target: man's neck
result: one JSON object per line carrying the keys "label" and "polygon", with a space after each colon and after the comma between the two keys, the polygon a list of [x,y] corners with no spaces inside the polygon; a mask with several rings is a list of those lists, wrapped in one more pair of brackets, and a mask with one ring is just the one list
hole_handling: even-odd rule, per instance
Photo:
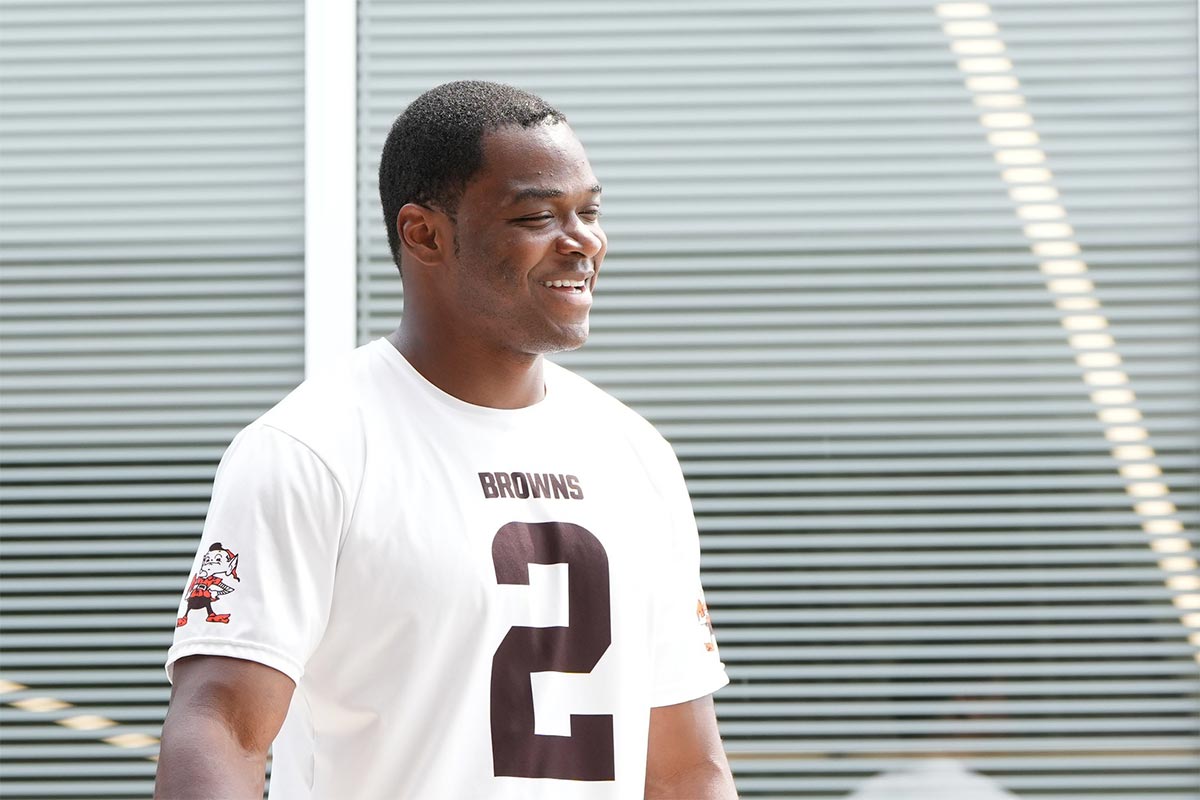
{"label": "man's neck", "polygon": [[423,334],[416,326],[407,326],[403,324],[386,338],[426,380],[448,394],[473,405],[501,409],[523,408],[541,401],[545,394],[542,356],[498,352],[468,341],[452,341],[442,336],[434,337]]}

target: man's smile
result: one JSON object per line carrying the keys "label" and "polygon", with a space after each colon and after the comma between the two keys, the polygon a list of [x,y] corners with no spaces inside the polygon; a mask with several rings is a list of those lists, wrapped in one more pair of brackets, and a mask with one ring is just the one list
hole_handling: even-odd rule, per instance
{"label": "man's smile", "polygon": [[548,288],[569,289],[575,292],[582,292],[588,283],[584,280],[565,280],[543,281],[539,282],[544,286],[547,286]]}
{"label": "man's smile", "polygon": [[561,299],[576,305],[590,305],[592,301],[592,290],[596,273],[592,271],[585,273],[569,273],[553,278],[535,281],[538,285],[552,292]]}

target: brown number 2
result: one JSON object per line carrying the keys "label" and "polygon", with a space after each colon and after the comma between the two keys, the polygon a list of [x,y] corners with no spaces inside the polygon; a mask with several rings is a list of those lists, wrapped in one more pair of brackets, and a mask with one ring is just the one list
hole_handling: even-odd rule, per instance
{"label": "brown number 2", "polygon": [[611,629],[608,557],[601,543],[591,532],[580,526],[561,522],[530,523],[509,522],[496,533],[491,549],[498,584],[529,584],[528,564],[567,564],[569,611],[567,627],[536,627],[512,626],[495,652],[492,665],[490,710],[494,775],[499,776],[595,781],[614,781],[613,715],[570,715],[571,736],[538,735],[534,731],[534,708],[530,673],[549,671],[572,673],[590,673],[611,644]]}

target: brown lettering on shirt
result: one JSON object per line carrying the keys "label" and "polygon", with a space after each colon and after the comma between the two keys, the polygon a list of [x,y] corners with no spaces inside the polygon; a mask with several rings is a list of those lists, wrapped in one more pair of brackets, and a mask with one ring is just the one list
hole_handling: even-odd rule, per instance
{"label": "brown lettering on shirt", "polygon": [[516,471],[478,472],[479,483],[485,499],[520,499],[535,498],[583,500],[584,494],[580,480],[576,475],[549,473],[536,473]]}

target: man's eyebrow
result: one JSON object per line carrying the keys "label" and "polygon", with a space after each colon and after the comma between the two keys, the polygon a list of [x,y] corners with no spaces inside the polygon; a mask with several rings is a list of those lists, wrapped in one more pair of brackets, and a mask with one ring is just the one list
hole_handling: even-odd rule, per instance
{"label": "man's eyebrow", "polygon": [[[563,190],[558,188],[538,187],[524,187],[516,191],[509,199],[509,203],[517,203],[529,199],[547,199],[563,197],[568,193]],[[593,194],[600,194],[602,191],[602,186],[597,183],[588,188],[588,193]]]}

